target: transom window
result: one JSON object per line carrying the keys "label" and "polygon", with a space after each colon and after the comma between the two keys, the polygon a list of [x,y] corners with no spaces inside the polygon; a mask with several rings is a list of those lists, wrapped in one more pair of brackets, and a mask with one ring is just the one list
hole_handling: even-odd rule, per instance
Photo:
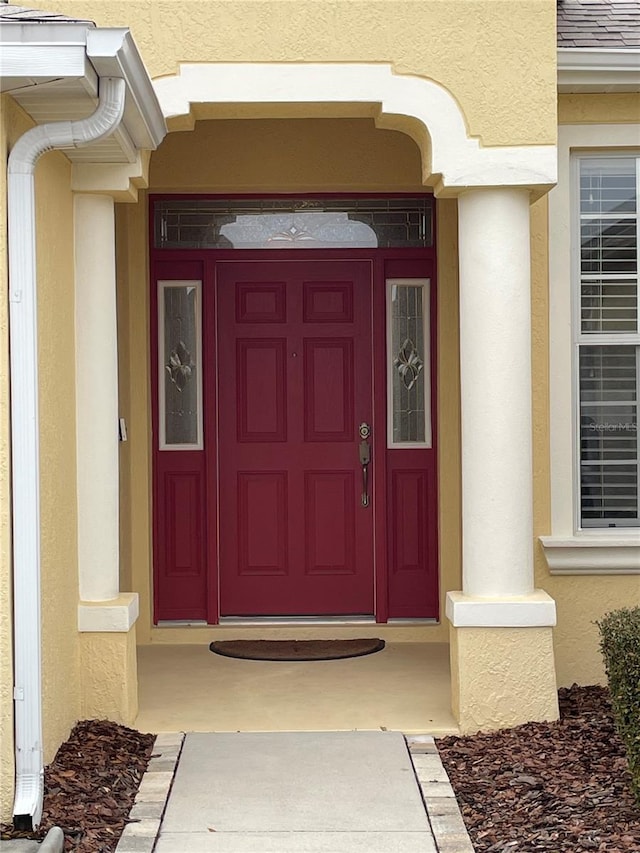
{"label": "transom window", "polygon": [[576,156],[578,201],[579,253],[575,264],[578,314],[575,341],[577,360],[579,422],[580,521],[582,528],[630,527],[639,525],[640,435],[638,427],[638,390],[640,385],[639,264],[640,223],[638,204],[640,181],[640,156]]}
{"label": "transom window", "polygon": [[432,198],[428,196],[401,198],[287,198],[229,199],[175,198],[156,201],[154,208],[155,248],[283,249],[427,247],[432,245]]}

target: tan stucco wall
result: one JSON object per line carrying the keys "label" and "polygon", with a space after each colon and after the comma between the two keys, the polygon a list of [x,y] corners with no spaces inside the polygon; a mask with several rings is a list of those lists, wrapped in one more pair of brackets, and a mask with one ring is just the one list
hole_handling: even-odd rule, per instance
{"label": "tan stucco wall", "polygon": [[[118,379],[119,413],[121,417],[125,417],[127,430],[131,429],[127,419],[130,411],[129,388],[130,354],[128,327],[129,327],[129,316],[128,289],[119,283],[127,280],[128,246],[128,232],[126,216],[116,216],[116,261],[118,346]],[[120,472],[119,485],[120,515],[119,519],[120,539],[119,587],[121,591],[129,591],[133,589],[131,564],[131,515],[130,472],[131,442],[128,440],[119,444],[119,454]]]}
{"label": "tan stucco wall", "polygon": [[[606,683],[599,647],[599,638],[595,621],[611,610],[640,604],[640,577],[615,575],[589,576],[551,576],[537,536],[551,534],[551,515],[549,449],[549,330],[548,321],[549,303],[548,280],[548,211],[546,198],[532,206],[532,344],[533,376],[533,443],[535,570],[536,586],[545,590],[556,600],[558,623],[553,633],[558,685]],[[600,104],[608,99],[618,100],[618,96],[573,96],[576,100],[600,98]]]}
{"label": "tan stucco wall", "polygon": [[[41,531],[43,740],[45,762],[50,760],[78,717],[80,702],[80,663],[76,628],[77,590],[75,440],[75,370],[73,217],[69,161],[59,152],[45,154],[36,168],[36,206],[40,385]],[[0,814],[6,818],[10,816],[13,788],[12,683],[10,567],[9,560],[9,452],[7,422],[8,380],[6,331],[7,309],[6,294],[0,308],[0,573],[0,602],[2,625],[0,633],[0,716],[3,742],[0,749]],[[17,138],[31,126],[29,118],[6,95],[2,101],[2,135],[3,156]],[[3,253],[6,242],[4,231],[6,218],[3,168],[1,221]],[[6,287],[6,256],[0,254],[0,275]]]}
{"label": "tan stucco wall", "polygon": [[295,119],[291,120],[213,120],[196,122],[195,131],[171,132],[151,158],[150,175],[150,190],[154,192],[265,192],[326,191],[327,187],[347,189],[351,191],[424,191],[420,177],[420,156],[417,146],[408,136],[394,131],[376,130],[372,119]]}
{"label": "tan stucco wall", "polygon": [[80,697],[80,665],[77,628],[78,575],[77,556],[76,433],[75,400],[75,317],[72,195],[70,191],[70,164],[62,153],[51,152],[43,156],[36,169],[39,368],[41,537],[43,730],[45,761],[49,761],[78,718]]}
{"label": "tan stucco wall", "polygon": [[640,93],[609,93],[607,94],[563,94],[558,96],[558,124],[566,124],[640,123]]}
{"label": "tan stucco wall", "polygon": [[471,134],[479,137],[485,145],[546,144],[555,142],[556,56],[555,5],[547,0],[518,0],[516,15],[511,0],[327,0],[301,0],[282,2],[267,0],[184,0],[180,4],[166,0],[51,0],[46,9],[93,20],[100,26],[129,26],[153,78],[176,74],[179,62],[391,62],[397,72],[430,78],[447,88],[460,103]]}
{"label": "tan stucco wall", "polygon": [[448,621],[445,616],[446,592],[462,588],[461,518],[461,448],[459,339],[458,242],[457,200],[445,199],[436,202],[438,283],[438,386],[437,390],[438,412],[438,455],[439,459],[438,484],[440,595],[440,615],[441,625],[438,635],[440,643],[448,641]]}
{"label": "tan stucco wall", "polygon": [[498,729],[532,721],[550,721],[558,718],[558,704],[554,671],[552,632],[550,628],[450,628],[450,650],[452,685],[452,709],[463,734]]}
{"label": "tan stucco wall", "polygon": [[126,419],[128,435],[126,446],[121,445],[120,468],[120,514],[128,528],[121,533],[121,573],[130,583],[125,589],[138,592],[140,613],[136,628],[138,642],[148,642],[151,622],[151,552],[152,530],[151,499],[151,428],[148,255],[147,195],[141,191],[138,204],[116,204],[117,275],[118,309],[124,312],[118,316],[119,378],[120,415]]}
{"label": "tan stucco wall", "polygon": [[[376,130],[371,119],[308,120],[199,122],[193,132],[172,133],[151,160],[150,191],[175,190],[186,186],[191,192],[224,191],[230,192],[395,191],[420,191],[420,157],[416,146],[409,138],[396,132]],[[138,643],[151,641],[151,484],[148,269],[146,265],[147,221],[147,200],[143,193],[138,205],[118,205],[119,265],[119,329],[121,352],[120,408],[129,425],[129,444],[121,458],[121,514],[131,519],[130,535],[123,533],[122,565],[131,565],[134,590],[140,593],[140,617],[137,626]],[[460,587],[459,498],[459,377],[457,333],[457,225],[455,201],[445,200],[437,202],[438,278],[439,448],[439,474],[442,492],[440,508],[441,611],[444,615],[444,592]],[[448,628],[444,623],[424,629],[420,638],[446,643]],[[195,641],[195,630],[171,630],[170,642]],[[153,641],[168,640],[158,629],[153,632]]]}
{"label": "tan stucco wall", "polygon": [[81,717],[85,719],[105,718],[124,725],[132,725],[138,712],[136,638],[135,626],[128,633],[86,633],[79,635],[80,655],[82,666],[82,680]]}

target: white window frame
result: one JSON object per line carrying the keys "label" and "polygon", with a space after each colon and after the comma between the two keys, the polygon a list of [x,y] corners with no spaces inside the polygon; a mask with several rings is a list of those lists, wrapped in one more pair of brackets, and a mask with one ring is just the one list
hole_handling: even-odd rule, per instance
{"label": "white window frame", "polygon": [[[159,449],[163,451],[198,451],[204,449],[203,434],[203,373],[202,350],[202,280],[158,280],[157,285],[158,319],[157,347],[158,367],[158,427]],[[195,287],[196,291],[195,310],[196,334],[196,350],[195,354],[197,393],[197,439],[195,443],[181,444],[171,444],[166,442],[165,395],[164,321],[165,305],[164,292],[166,288]]]}
{"label": "white window frame", "polygon": [[[392,278],[386,280],[387,370],[387,447],[394,450],[411,449],[428,449],[432,448],[431,379],[431,324],[430,320],[431,284],[430,278],[408,278]],[[424,366],[421,372],[424,379],[425,420],[425,440],[421,442],[395,442],[393,436],[393,400],[394,362],[395,354],[392,350],[392,297],[394,286],[404,286],[423,287],[423,316]]]}
{"label": "white window frame", "polygon": [[[640,171],[637,164],[640,159],[640,151],[619,151],[603,150],[585,151],[581,150],[571,153],[572,217],[571,241],[572,245],[572,288],[573,310],[572,326],[573,334],[573,377],[575,454],[574,464],[575,478],[575,515],[574,526],[576,531],[597,530],[603,531],[612,529],[605,524],[582,525],[581,484],[582,464],[580,443],[581,429],[581,412],[579,362],[581,349],[588,346],[593,347],[630,346],[636,348],[640,348],[640,333],[638,325],[635,333],[582,333],[581,299],[582,285],[581,260],[581,233],[582,213],[580,205],[580,166],[582,161],[596,158],[605,159],[627,158],[636,160],[636,201],[640,205]],[[627,530],[640,527],[640,523],[628,524],[618,520],[615,531]],[[640,206],[635,217],[637,244],[640,248]],[[637,390],[640,391],[640,377],[636,376]],[[636,361],[636,372],[639,369]],[[638,292],[640,295],[640,279]],[[627,278],[633,277],[630,273]]]}
{"label": "white window frame", "polygon": [[640,527],[582,528],[579,523],[580,485],[579,481],[577,420],[578,400],[574,335],[577,292],[573,284],[576,280],[576,241],[572,240],[575,209],[572,170],[578,168],[573,154],[622,156],[637,154],[640,147],[640,130],[638,124],[608,124],[604,125],[560,125],[558,132],[558,185],[549,193],[549,274],[550,406],[551,518],[551,535],[540,537],[551,574],[640,574]]}

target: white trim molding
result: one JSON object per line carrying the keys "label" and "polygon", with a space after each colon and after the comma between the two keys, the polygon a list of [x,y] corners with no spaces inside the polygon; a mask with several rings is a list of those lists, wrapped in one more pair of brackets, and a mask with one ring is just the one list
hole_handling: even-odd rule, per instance
{"label": "white trim molding", "polygon": [[551,575],[598,574],[640,574],[640,532],[626,536],[620,534],[618,529],[615,536],[579,535],[567,538],[548,536],[540,537]]}
{"label": "white trim molding", "polygon": [[640,92],[640,50],[634,49],[570,48],[558,48],[558,89],[559,93]]}
{"label": "white trim molding", "polygon": [[640,148],[640,128],[638,124],[613,124],[591,125],[560,125],[558,145],[558,184],[549,194],[549,279],[550,391],[551,530],[551,535],[539,537],[552,574],[599,573],[615,573],[633,571],[633,559],[640,566],[636,551],[638,530],[617,528],[609,534],[603,529],[579,530],[577,505],[579,483],[575,464],[576,454],[576,436],[572,325],[574,309],[572,280],[573,276],[572,221],[572,152],[617,152]]}
{"label": "white trim molding", "polygon": [[446,598],[446,616],[455,628],[467,627],[499,627],[512,628],[551,627],[556,625],[556,603],[544,590],[534,590],[531,594],[520,596],[492,596],[488,597],[472,596],[456,591],[448,592]]}
{"label": "white trim molding", "polygon": [[82,600],[78,605],[78,632],[111,632],[126,633],[133,627],[139,615],[139,597],[137,593],[122,593],[115,599],[111,601],[87,602]]}
{"label": "white trim molding", "polygon": [[[421,149],[424,185],[433,186],[438,195],[456,195],[461,189],[471,187],[519,186],[547,189],[556,182],[556,145],[483,146],[478,138],[469,135],[464,115],[454,96],[446,89],[432,80],[394,73],[390,64],[352,63],[347,64],[277,63],[182,63],[176,75],[160,78],[153,83],[165,118],[170,121],[182,118],[181,129],[192,128],[195,120],[191,110],[194,105],[215,104],[222,108],[226,105],[253,104],[266,106],[271,117],[288,114],[292,108],[302,108],[301,116],[313,105],[340,104],[353,107],[353,116],[362,114],[365,108],[380,127],[393,128],[397,117],[414,119],[416,130],[414,139]],[[399,129],[407,133],[406,122]]]}

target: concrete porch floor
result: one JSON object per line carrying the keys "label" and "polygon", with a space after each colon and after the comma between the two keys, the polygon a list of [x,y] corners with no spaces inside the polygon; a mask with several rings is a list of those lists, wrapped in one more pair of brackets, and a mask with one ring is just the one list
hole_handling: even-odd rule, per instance
{"label": "concrete porch floor", "polygon": [[232,659],[213,654],[206,645],[151,645],[138,647],[139,713],[134,725],[140,730],[155,733],[177,731],[329,731],[385,729],[407,733],[452,734],[458,731],[450,706],[449,650],[446,644],[389,642],[383,651],[369,656],[335,661],[294,662],[263,662]]}

